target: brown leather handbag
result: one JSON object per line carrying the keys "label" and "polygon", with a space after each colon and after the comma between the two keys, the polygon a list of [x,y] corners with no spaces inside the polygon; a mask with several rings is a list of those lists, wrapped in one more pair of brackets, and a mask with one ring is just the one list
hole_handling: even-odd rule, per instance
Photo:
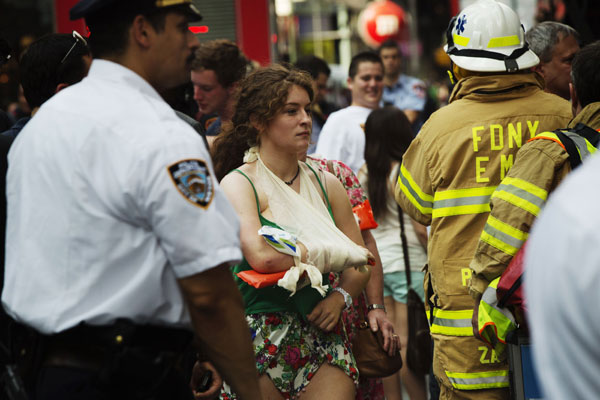
{"label": "brown leather handbag", "polygon": [[352,351],[357,363],[360,376],[368,378],[380,378],[390,376],[402,368],[402,360],[399,348],[397,354],[391,356],[383,350],[384,339],[381,330],[374,332],[371,330],[363,309],[359,306],[358,310],[360,323],[355,331],[355,335],[352,341]]}

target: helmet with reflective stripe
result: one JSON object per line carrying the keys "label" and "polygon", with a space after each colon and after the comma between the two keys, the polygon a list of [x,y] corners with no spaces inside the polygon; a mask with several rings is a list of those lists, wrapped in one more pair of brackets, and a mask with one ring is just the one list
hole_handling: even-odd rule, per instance
{"label": "helmet with reflective stripe", "polygon": [[480,0],[467,7],[450,21],[446,34],[447,42],[445,49],[453,62],[461,68],[472,71],[487,72],[513,72],[535,66],[539,63],[539,58],[529,48],[524,37],[524,29],[517,14],[508,6],[495,0]]}

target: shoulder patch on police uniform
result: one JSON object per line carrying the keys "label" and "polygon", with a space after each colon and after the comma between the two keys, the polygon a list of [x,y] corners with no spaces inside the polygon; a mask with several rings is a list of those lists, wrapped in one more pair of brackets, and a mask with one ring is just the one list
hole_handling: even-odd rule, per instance
{"label": "shoulder patch on police uniform", "polygon": [[214,195],[214,188],[212,178],[208,167],[204,161],[199,159],[188,159],[177,162],[168,167],[169,173],[175,185],[181,194],[189,201],[193,204],[203,208],[208,207],[212,200]]}

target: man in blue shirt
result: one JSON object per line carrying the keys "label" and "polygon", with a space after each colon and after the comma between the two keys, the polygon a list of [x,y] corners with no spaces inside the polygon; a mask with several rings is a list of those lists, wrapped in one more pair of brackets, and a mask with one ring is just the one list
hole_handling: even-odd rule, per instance
{"label": "man in blue shirt", "polygon": [[396,42],[392,40],[383,43],[378,50],[378,53],[383,62],[384,68],[384,86],[382,100],[382,105],[393,105],[402,110],[407,116],[413,126],[418,120],[424,108],[426,99],[426,87],[424,82],[419,79],[401,73],[402,61],[400,51]]}

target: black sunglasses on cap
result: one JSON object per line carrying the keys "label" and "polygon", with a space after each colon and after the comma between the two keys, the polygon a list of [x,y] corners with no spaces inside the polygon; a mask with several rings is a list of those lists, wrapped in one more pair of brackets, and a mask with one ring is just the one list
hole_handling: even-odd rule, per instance
{"label": "black sunglasses on cap", "polygon": [[75,40],[75,41],[71,47],[65,55],[61,61],[62,65],[68,57],[72,52],[76,46],[80,41],[83,45],[87,47],[87,40],[80,34],[77,31],[73,30],[72,35]]}

